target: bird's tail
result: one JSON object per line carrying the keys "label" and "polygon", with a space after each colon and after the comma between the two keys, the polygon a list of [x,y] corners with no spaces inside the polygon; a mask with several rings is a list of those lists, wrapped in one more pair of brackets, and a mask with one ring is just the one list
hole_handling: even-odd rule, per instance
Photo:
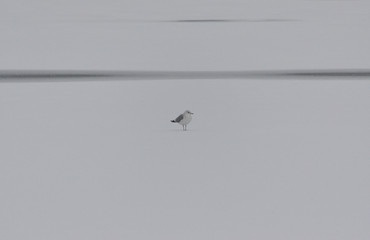
{"label": "bird's tail", "polygon": [[175,120],[171,120],[171,122],[176,123],[176,121]]}

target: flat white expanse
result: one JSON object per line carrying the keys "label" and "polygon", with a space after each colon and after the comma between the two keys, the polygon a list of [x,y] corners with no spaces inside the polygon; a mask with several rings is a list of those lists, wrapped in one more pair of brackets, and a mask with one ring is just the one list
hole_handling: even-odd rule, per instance
{"label": "flat white expanse", "polygon": [[[330,78],[294,79],[292,74],[289,78],[236,80],[224,79],[157,80],[101,79],[50,79],[0,79],[0,240],[247,240],[370,240],[370,78]],[[54,71],[114,71],[146,73],[151,70],[169,74],[178,71],[192,72],[255,71],[285,70],[299,72],[340,72],[370,69],[370,0],[364,0],[139,0],[0,0],[0,72],[29,70]],[[187,109],[195,113],[188,132],[181,131],[181,126],[169,122]]]}
{"label": "flat white expanse", "polygon": [[[20,239],[139,239],[200,239],[265,239],[284,240],[307,239],[366,240],[370,238],[369,222],[370,218],[370,147],[370,82],[362,80],[179,80],[169,81],[134,81],[43,83],[2,83],[0,89],[0,164],[1,188],[0,209],[0,239]],[[188,132],[183,132],[180,126],[169,122],[185,109],[189,109],[195,113]]]}
{"label": "flat white expanse", "polygon": [[[62,1],[30,0],[1,0],[0,17],[0,69],[15,69],[120,70],[238,70],[293,69],[319,69],[370,68],[370,1],[366,0],[315,0],[67,0]],[[220,22],[180,22],[182,20],[217,20]]]}

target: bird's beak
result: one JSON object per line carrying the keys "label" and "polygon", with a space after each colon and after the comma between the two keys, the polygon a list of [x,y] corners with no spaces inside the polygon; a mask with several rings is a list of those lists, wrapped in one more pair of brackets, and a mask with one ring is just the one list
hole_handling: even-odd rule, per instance
{"label": "bird's beak", "polygon": [[190,112],[190,114],[195,114],[191,112]]}

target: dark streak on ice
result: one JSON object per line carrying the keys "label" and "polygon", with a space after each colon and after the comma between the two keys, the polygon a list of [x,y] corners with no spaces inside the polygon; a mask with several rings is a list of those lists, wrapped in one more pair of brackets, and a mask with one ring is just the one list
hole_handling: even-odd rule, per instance
{"label": "dark streak on ice", "polygon": [[370,80],[370,70],[366,69],[341,69],[337,70],[298,70],[276,71],[67,71],[18,71],[16,70],[0,71],[0,82],[54,82],[77,81],[94,81],[117,80],[176,80],[187,79],[191,80],[204,79],[287,79],[291,80],[308,79],[335,79],[339,78],[350,79],[363,79]]}
{"label": "dark streak on ice", "polygon": [[295,22],[300,20],[294,19],[181,19],[179,20],[174,20],[162,21],[162,22],[181,23],[229,23],[238,22],[255,23],[259,23],[278,22]]}

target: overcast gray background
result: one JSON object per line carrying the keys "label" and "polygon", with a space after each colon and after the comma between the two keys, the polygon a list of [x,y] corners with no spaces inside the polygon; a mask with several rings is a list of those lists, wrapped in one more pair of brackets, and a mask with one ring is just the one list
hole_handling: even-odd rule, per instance
{"label": "overcast gray background", "polygon": [[[370,236],[370,147],[370,82],[368,77],[356,78],[351,76],[278,78],[271,76],[260,79],[185,79],[174,76],[172,81],[167,75],[166,80],[97,77],[85,82],[80,78],[12,79],[0,82],[0,239],[24,239],[131,239],[135,240],[214,239],[294,240],[299,239],[368,240]],[[238,1],[232,0],[200,1],[112,1],[47,1],[1,1],[0,18],[0,70],[65,70],[174,71],[223,71],[274,70],[309,71],[358,69],[369,70],[370,56],[370,5],[369,1]],[[187,133],[169,121],[186,109],[196,113]]]}

